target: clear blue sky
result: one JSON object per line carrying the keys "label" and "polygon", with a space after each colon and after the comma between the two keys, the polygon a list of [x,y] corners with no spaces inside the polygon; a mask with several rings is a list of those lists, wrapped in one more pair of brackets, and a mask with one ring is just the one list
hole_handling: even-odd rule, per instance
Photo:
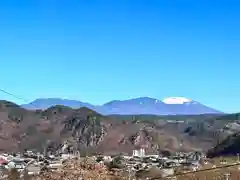
{"label": "clear blue sky", "polygon": [[[239,1],[213,0],[174,0],[72,0],[8,0],[0,2],[0,53],[1,65],[0,88],[25,98],[31,101],[37,98],[48,97],[57,97],[82,100],[95,104],[100,104],[113,99],[126,99],[134,97],[149,96],[161,99],[170,96],[184,96],[198,101],[226,112],[240,111],[240,14],[239,9],[240,5]],[[26,103],[10,96],[0,93],[0,99],[5,99],[19,103]]]}

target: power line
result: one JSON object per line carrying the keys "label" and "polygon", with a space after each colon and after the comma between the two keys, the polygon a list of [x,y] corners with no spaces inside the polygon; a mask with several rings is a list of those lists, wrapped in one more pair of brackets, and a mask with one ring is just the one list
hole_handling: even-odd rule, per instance
{"label": "power line", "polygon": [[[195,173],[208,171],[213,170],[226,168],[240,165],[240,163],[237,163],[229,165],[214,167],[216,168],[201,169],[202,170],[187,172],[183,173],[179,173],[172,175],[170,175],[164,178],[166,178],[178,176],[182,176],[188,174],[193,174]],[[155,177],[153,178],[149,179],[152,180],[162,179],[162,177]]]}
{"label": "power line", "polygon": [[27,101],[27,100],[23,98],[13,94],[2,89],[0,89],[0,91],[15,98],[21,100],[28,102]]}
{"label": "power line", "polygon": [[38,106],[32,103],[28,103],[30,102],[26,99],[22,97],[16,95],[5,90],[1,89],[0,88],[0,92],[2,92],[15,98],[21,100],[25,101],[25,102],[30,104],[37,108],[40,108]]}

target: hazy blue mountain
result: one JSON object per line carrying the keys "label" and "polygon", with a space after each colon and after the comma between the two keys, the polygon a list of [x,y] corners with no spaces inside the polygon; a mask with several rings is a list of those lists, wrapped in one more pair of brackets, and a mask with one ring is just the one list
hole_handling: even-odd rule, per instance
{"label": "hazy blue mountain", "polygon": [[60,105],[68,106],[72,108],[89,107],[94,107],[94,106],[88,103],[83,102],[75,100],[71,100],[58,98],[43,98],[41,99],[37,99],[32,102],[31,103],[22,105],[22,107],[26,108],[27,109],[46,109],[53,106]]}
{"label": "hazy blue mountain", "polygon": [[180,97],[175,97],[167,98],[162,101],[154,98],[146,97],[137,98],[126,100],[114,100],[106,103],[102,105],[93,105],[89,103],[73,100],[63,99],[57,98],[37,99],[30,103],[21,106],[27,109],[46,109],[52,106],[59,105],[70,106],[68,107],[74,108],[87,107],[105,115],[114,114],[124,115],[139,114],[167,115],[183,115],[206,114],[221,114],[222,112],[206,106],[200,103],[186,98]]}
{"label": "hazy blue mountain", "polygon": [[222,112],[206,106],[195,101],[191,100],[192,101],[174,102],[168,102],[165,98],[164,102],[157,99],[146,97],[140,97],[142,98],[137,98],[128,100],[120,101],[112,101],[107,103],[103,105],[106,109],[105,111],[108,111],[107,115],[108,114],[122,114],[126,115],[131,114],[147,114],[166,115],[184,115],[205,114],[217,114],[222,113]]}
{"label": "hazy blue mountain", "polygon": [[165,104],[161,101],[153,98],[145,97],[141,97],[139,98],[131,99],[122,101],[116,100],[109,102],[103,105],[104,109],[107,113],[108,114],[121,114],[125,115],[132,114],[156,114],[156,115],[160,114],[162,115],[169,114],[170,112]]}

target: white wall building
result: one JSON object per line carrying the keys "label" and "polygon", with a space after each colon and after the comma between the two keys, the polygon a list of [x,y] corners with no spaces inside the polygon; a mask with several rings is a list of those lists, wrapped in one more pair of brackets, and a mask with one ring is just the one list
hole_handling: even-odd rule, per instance
{"label": "white wall building", "polygon": [[133,150],[132,156],[140,157],[144,157],[145,155],[145,149],[142,148],[138,150]]}

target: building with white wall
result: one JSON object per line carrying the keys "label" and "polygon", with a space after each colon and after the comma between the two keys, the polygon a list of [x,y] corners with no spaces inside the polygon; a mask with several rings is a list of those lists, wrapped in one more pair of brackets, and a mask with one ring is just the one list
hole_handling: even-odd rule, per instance
{"label": "building with white wall", "polygon": [[143,148],[138,149],[140,150],[133,150],[132,156],[139,157],[144,157],[145,155],[145,149]]}

